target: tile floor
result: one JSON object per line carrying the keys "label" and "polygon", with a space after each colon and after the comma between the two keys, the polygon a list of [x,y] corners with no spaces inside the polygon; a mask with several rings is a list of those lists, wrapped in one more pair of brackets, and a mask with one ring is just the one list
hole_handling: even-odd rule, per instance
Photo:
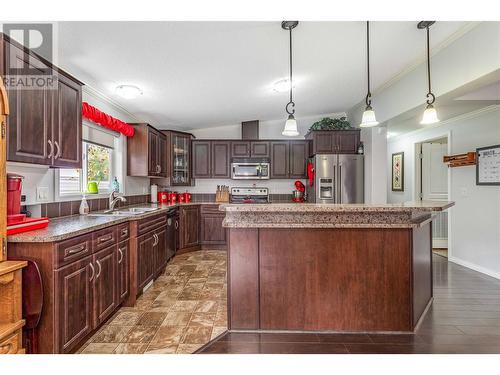
{"label": "tile floor", "polygon": [[227,310],[226,251],[211,250],[189,253],[176,256],[168,264],[165,271],[138,300],[135,307],[121,307],[114,316],[80,348],[79,353],[88,354],[124,354],[157,353],[171,354],[178,353],[192,353],[211,340],[227,330]]}

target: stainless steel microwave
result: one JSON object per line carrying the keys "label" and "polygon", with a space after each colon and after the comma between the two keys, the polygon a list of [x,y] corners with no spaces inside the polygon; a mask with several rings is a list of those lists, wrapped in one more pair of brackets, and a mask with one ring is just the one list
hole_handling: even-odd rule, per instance
{"label": "stainless steel microwave", "polygon": [[233,159],[231,165],[231,179],[270,179],[270,165],[269,160],[265,159]]}

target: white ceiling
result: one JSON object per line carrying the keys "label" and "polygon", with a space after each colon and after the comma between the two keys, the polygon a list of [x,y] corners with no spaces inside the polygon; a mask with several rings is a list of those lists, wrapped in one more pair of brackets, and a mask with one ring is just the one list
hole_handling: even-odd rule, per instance
{"label": "white ceiling", "polygon": [[[162,128],[192,129],[233,124],[252,119],[269,120],[285,117],[284,107],[288,100],[288,93],[277,93],[272,90],[272,83],[288,76],[288,33],[281,29],[280,22],[60,22],[58,32],[59,64],[84,82],[116,101],[141,120]],[[296,113],[297,117],[345,111],[363,99],[366,91],[365,22],[300,22],[293,34]],[[372,22],[371,29],[372,91],[424,56],[425,48],[425,32],[416,28],[416,22]],[[431,29],[431,46],[437,46],[464,26],[467,22],[437,22]],[[121,84],[138,85],[145,92],[140,98],[132,100],[121,99],[114,92],[114,88]]]}

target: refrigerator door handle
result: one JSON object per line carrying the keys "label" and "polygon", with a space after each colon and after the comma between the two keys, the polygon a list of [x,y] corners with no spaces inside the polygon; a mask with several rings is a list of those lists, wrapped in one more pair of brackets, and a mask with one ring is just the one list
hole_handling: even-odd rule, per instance
{"label": "refrigerator door handle", "polygon": [[336,166],[334,163],[333,168],[333,174],[334,178],[333,189],[334,189],[333,194],[333,203],[337,203],[337,179],[336,170]]}
{"label": "refrigerator door handle", "polygon": [[339,179],[338,177],[339,187],[338,191],[339,193],[339,203],[342,203],[342,166],[343,165],[339,164]]}

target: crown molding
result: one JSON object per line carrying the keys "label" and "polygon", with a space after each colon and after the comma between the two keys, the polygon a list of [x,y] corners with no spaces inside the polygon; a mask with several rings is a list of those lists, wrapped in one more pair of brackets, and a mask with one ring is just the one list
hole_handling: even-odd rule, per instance
{"label": "crown molding", "polygon": [[410,132],[401,134],[393,137],[388,138],[388,143],[392,143],[397,141],[405,137],[410,137],[417,134],[427,131],[431,129],[437,129],[451,123],[463,120],[475,118],[475,117],[500,110],[500,105],[492,105],[490,106],[484,107],[476,110],[455,116],[445,120],[441,121],[435,126],[430,126],[425,128],[421,128]]}
{"label": "crown molding", "polygon": [[106,95],[100,91],[89,85],[85,84],[82,88],[83,92],[97,99],[102,100],[106,102],[113,107],[118,111],[123,113],[133,119],[137,122],[143,121],[140,119],[120,104]]}

